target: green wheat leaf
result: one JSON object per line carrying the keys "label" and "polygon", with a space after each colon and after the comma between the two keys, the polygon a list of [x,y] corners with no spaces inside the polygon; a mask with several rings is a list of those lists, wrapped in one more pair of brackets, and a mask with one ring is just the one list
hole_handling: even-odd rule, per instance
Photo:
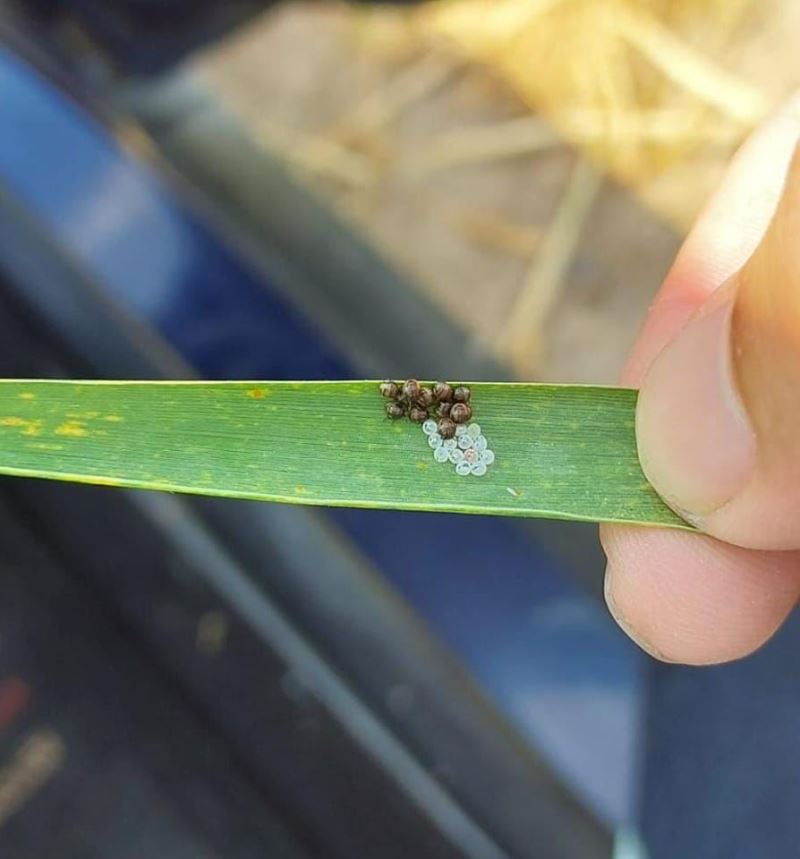
{"label": "green wheat leaf", "polygon": [[637,457],[634,433],[635,391],[601,387],[472,383],[474,414],[497,457],[485,477],[458,477],[452,465],[435,463],[422,430],[407,420],[387,421],[376,382],[92,382],[0,380],[0,474],[300,504],[388,508],[652,524],[673,527],[689,527],[665,505],[644,478]]}

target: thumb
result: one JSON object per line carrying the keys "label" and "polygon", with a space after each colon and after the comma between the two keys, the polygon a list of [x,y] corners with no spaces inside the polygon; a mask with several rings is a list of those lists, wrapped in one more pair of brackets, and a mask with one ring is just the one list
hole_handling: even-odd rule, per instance
{"label": "thumb", "polygon": [[655,360],[642,385],[637,412],[637,437],[643,469],[658,492],[681,514],[709,534],[732,543],[753,548],[800,549],[800,150],[796,150],[777,209],[762,241],[744,267],[713,294]]}

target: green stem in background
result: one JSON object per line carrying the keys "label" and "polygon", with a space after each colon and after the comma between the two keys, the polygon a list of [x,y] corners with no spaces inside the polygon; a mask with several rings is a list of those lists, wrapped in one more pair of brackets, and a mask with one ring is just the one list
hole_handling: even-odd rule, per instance
{"label": "green stem in background", "polygon": [[0,380],[0,474],[300,504],[385,508],[635,523],[687,528],[649,486],[638,464],[634,432],[635,391],[613,388],[513,383],[471,383],[474,413],[497,456],[485,477],[459,477],[451,466],[435,463],[420,427],[406,420],[387,421],[377,382],[97,382]]}

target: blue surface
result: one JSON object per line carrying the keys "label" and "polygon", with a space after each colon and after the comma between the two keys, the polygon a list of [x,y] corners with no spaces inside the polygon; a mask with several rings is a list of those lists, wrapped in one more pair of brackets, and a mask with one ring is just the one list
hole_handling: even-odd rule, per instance
{"label": "blue surface", "polygon": [[[127,157],[102,127],[12,55],[0,52],[0,179],[71,255],[115,298],[154,327],[207,378],[345,378],[359,375],[312,324],[278,296],[261,274],[234,253],[159,177]],[[549,556],[510,523],[500,519],[344,510],[327,513],[461,656],[484,687],[580,795],[611,824],[629,820],[632,803],[640,694],[640,658],[598,606],[579,593]],[[412,530],[424,553],[408,546],[406,535]]]}
{"label": "blue surface", "polygon": [[800,771],[798,654],[800,650],[800,613],[795,612],[766,646],[749,658],[729,664],[697,669],[683,666],[652,663],[649,681],[648,735],[644,773],[645,788],[641,812],[643,833],[650,859],[796,859],[800,854]]}

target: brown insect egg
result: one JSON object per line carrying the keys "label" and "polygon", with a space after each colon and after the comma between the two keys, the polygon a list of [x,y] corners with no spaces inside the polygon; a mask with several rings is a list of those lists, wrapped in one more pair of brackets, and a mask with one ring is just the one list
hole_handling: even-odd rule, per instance
{"label": "brown insect egg", "polygon": [[405,381],[403,388],[403,395],[411,402],[417,401],[421,388],[418,380],[412,378]]}
{"label": "brown insect egg", "polygon": [[449,439],[454,437],[456,429],[456,425],[454,421],[446,417],[439,420],[438,425],[438,431],[442,438]]}
{"label": "brown insect egg", "polygon": [[453,397],[453,387],[446,382],[437,382],[433,388],[433,395],[435,400],[440,403],[450,402]]}
{"label": "brown insect egg", "polygon": [[386,414],[390,419],[395,420],[402,418],[405,414],[405,410],[403,406],[396,402],[391,402],[386,405]]}
{"label": "brown insect egg", "polygon": [[472,416],[472,409],[467,403],[461,402],[457,402],[452,407],[450,413],[450,419],[457,424],[462,424],[467,422]]}
{"label": "brown insect egg", "polygon": [[413,422],[422,423],[428,418],[428,414],[427,410],[416,405],[413,405],[409,411],[409,417]]}
{"label": "brown insect egg", "polygon": [[434,396],[431,390],[425,387],[421,387],[416,402],[422,408],[428,408],[434,403]]}
{"label": "brown insect egg", "polygon": [[400,394],[400,387],[395,381],[387,380],[380,384],[380,392],[383,397],[394,399],[398,398]]}
{"label": "brown insect egg", "polygon": [[469,388],[465,386],[457,386],[453,392],[453,398],[455,402],[464,403],[470,402],[471,392]]}
{"label": "brown insect egg", "polygon": [[441,418],[448,418],[452,407],[452,403],[448,402],[441,402],[437,408],[437,415]]}

